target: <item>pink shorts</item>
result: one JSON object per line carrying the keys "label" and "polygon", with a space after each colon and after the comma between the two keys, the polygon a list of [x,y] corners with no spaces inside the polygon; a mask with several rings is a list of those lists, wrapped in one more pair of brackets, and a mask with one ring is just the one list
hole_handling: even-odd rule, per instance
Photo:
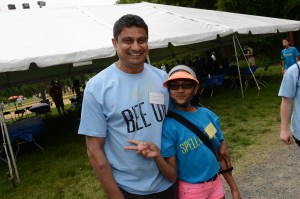
{"label": "pink shorts", "polygon": [[225,196],[222,181],[220,176],[218,175],[217,179],[214,181],[206,182],[204,183],[192,184],[179,180],[178,183],[178,195],[179,199],[219,199]]}

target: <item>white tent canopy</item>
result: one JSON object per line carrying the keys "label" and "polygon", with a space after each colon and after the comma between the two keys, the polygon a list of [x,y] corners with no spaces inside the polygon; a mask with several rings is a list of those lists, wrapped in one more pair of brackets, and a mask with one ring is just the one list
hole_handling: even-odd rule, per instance
{"label": "white tent canopy", "polygon": [[[192,51],[199,48],[212,47],[218,39],[232,38],[231,34],[250,35],[272,34],[299,30],[300,21],[288,20],[216,11],[147,3],[138,3],[134,4],[127,4],[107,6],[83,6],[56,8],[52,8],[0,11],[0,87],[30,81],[38,81],[64,75],[103,68],[116,59],[115,52],[111,42],[113,23],[124,14],[135,14],[143,17],[149,27],[150,59],[156,60],[188,51]],[[77,67],[73,67],[72,63],[98,60],[96,64]]]}

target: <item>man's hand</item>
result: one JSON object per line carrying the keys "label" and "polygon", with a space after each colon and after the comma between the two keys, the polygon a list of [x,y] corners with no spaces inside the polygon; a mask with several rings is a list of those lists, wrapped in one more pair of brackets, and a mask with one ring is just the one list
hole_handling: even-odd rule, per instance
{"label": "man's hand", "polygon": [[282,130],[280,133],[280,138],[282,142],[288,145],[293,144],[293,136],[290,130]]}
{"label": "man's hand", "polygon": [[159,149],[156,145],[150,142],[143,142],[136,140],[128,140],[128,142],[137,145],[135,146],[125,146],[124,149],[127,150],[136,150],[137,152],[137,154],[141,155],[146,158],[155,158],[160,154],[160,150]]}

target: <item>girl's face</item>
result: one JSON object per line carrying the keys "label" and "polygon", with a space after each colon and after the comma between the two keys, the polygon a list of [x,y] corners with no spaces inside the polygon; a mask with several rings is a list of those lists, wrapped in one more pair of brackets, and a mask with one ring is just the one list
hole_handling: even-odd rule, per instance
{"label": "girl's face", "polygon": [[197,91],[198,87],[194,86],[196,85],[194,81],[182,79],[183,80],[176,80],[172,81],[168,84],[168,88],[170,93],[170,96],[174,103],[176,108],[180,110],[184,110],[189,106],[191,106],[190,102],[192,98],[193,98]]}

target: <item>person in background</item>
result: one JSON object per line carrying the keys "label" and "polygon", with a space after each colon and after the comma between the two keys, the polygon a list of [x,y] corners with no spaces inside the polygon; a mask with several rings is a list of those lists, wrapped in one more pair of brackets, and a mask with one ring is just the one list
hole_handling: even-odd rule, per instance
{"label": "person in background", "polygon": [[213,153],[222,154],[218,152],[227,148],[220,126],[220,121],[217,115],[205,108],[197,106],[198,103],[192,105],[191,100],[198,91],[199,83],[195,73],[187,66],[180,65],[173,68],[169,74],[169,78],[162,84],[168,88],[172,103],[174,107],[171,111],[182,116],[198,127],[203,135],[208,137],[208,142],[211,142],[214,152],[212,152],[202,139],[196,133],[192,131],[180,122],[167,116],[164,122],[163,127],[162,142],[161,151],[159,146],[149,142],[143,142],[136,140],[129,140],[128,142],[137,145],[124,147],[125,150],[136,150],[136,152],[146,158],[153,158],[156,162],[160,170],[169,181],[174,182],[178,179],[178,193],[179,199],[204,198],[216,198],[220,199],[225,197],[222,181],[218,173],[220,169],[225,179],[229,185],[234,199],[241,199],[240,193],[231,172],[233,168],[228,155],[225,157],[219,154],[219,158]]}
{"label": "person in background", "polygon": [[[297,62],[288,68],[284,74],[282,82],[280,88],[278,96],[282,98],[280,110],[281,122],[280,134],[280,138],[282,142],[288,145],[292,144],[295,141],[300,148],[300,87],[300,81],[299,83],[300,75],[300,65],[299,67],[300,62]],[[291,119],[291,125],[289,125]],[[290,116],[292,112],[292,117]]]}
{"label": "person in background", "polygon": [[125,151],[123,148],[129,139],[148,140],[160,146],[161,142],[162,124],[165,117],[167,108],[169,104],[169,97],[167,89],[162,86],[167,76],[165,72],[148,64],[144,63],[149,52],[148,45],[148,26],[140,16],[127,14],[123,16],[115,22],[113,29],[114,38],[112,40],[113,45],[117,53],[119,59],[108,67],[89,80],[84,92],[80,125],[78,133],[85,136],[87,148],[88,157],[101,185],[109,198],[122,199],[176,199],[176,185],[168,181],[160,172],[154,160],[148,159],[136,154],[134,151]]}
{"label": "person in background", "polygon": [[252,48],[248,46],[244,46],[244,53],[246,57],[248,62],[250,65],[250,66],[254,66],[256,65],[255,60],[255,58],[253,48]]}
{"label": "person in background", "polygon": [[59,115],[63,114],[61,112],[62,110],[65,115],[65,112],[63,98],[62,88],[60,86],[56,85],[56,82],[55,81],[51,81],[50,95],[52,98],[58,111]]}
{"label": "person in background", "polygon": [[286,38],[282,40],[282,44],[284,48],[281,52],[281,58],[282,74],[286,74],[285,73],[287,69],[298,61],[299,61],[299,54],[298,50],[294,47],[291,47],[290,40],[287,38]]}
{"label": "person in background", "polygon": [[5,106],[4,102],[2,101],[1,100],[0,107],[2,111],[3,112],[4,112]]}
{"label": "person in background", "polygon": [[213,74],[215,70],[218,70],[219,68],[218,59],[217,61],[216,53],[213,51],[209,52],[207,52],[208,58],[207,56],[206,72],[209,76]]}
{"label": "person in background", "polygon": [[17,101],[18,107],[21,107],[22,105],[22,98],[20,97],[18,97],[16,101]]}
{"label": "person in background", "polygon": [[161,70],[165,71],[166,73],[167,71],[165,64],[162,64],[161,66]]}
{"label": "person in background", "polygon": [[79,80],[74,80],[73,84],[73,88],[76,95],[77,102],[81,103],[82,101],[82,97],[83,97],[82,93],[80,89],[80,84]]}

